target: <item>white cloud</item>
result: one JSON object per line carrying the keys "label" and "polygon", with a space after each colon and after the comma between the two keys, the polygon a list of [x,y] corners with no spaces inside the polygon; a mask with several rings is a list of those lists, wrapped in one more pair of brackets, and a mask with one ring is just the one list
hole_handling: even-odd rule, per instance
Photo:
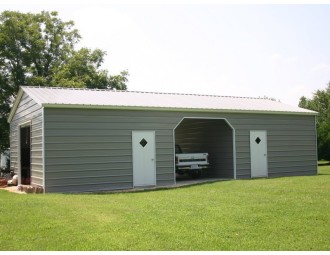
{"label": "white cloud", "polygon": [[295,64],[293,63],[297,62],[297,58],[292,56],[286,56],[282,54],[278,53],[275,53],[271,55],[270,58],[273,63],[282,64]]}
{"label": "white cloud", "polygon": [[282,55],[278,53],[275,53],[271,55],[270,58],[270,59],[274,61],[278,60],[282,58]]}
{"label": "white cloud", "polygon": [[330,64],[320,63],[322,64],[319,64],[311,68],[312,73],[313,72],[317,72],[326,73],[330,74]]}

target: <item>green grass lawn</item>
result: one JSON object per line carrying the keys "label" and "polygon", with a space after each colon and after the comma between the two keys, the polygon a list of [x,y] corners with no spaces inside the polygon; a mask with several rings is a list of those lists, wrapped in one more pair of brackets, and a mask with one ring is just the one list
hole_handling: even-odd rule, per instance
{"label": "green grass lawn", "polygon": [[68,195],[64,194],[36,194],[22,195],[0,190],[0,223],[1,229],[0,250],[168,250],[330,250],[330,165],[319,167],[319,176],[227,181],[175,189],[146,192],[103,194]]}

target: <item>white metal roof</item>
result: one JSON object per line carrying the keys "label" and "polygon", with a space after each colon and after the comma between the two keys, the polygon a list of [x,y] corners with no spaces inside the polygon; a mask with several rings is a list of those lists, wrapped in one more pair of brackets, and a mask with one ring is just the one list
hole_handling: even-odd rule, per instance
{"label": "white metal roof", "polygon": [[316,115],[316,112],[293,106],[287,105],[283,103],[262,98],[236,97],[209,95],[183,94],[169,93],[142,92],[126,91],[101,90],[66,88],[44,87],[21,87],[18,97],[24,92],[27,94],[41,106],[46,107],[71,108],[71,107],[80,108],[86,107],[91,108],[105,108],[140,109],[167,110],[213,111],[226,112],[242,112],[265,113],[300,114],[309,115]]}

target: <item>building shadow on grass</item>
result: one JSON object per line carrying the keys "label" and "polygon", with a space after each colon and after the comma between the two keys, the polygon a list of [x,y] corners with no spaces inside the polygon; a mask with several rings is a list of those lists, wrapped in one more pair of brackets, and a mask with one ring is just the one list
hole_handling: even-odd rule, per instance
{"label": "building shadow on grass", "polygon": [[[326,166],[330,166],[330,162],[322,161],[324,162],[319,162],[318,165],[320,167]],[[319,171],[318,175],[330,175],[330,171],[325,171],[327,172],[323,171],[321,174]]]}

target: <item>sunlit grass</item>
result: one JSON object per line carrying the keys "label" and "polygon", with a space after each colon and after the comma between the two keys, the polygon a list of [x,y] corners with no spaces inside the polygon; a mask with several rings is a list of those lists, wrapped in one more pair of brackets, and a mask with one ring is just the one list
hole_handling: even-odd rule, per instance
{"label": "sunlit grass", "polygon": [[169,190],[132,193],[70,195],[66,194],[35,194],[23,195],[0,191],[0,216],[1,231],[0,244],[1,250],[168,250],[330,250],[330,220],[330,166],[320,166],[318,176],[227,181]]}

